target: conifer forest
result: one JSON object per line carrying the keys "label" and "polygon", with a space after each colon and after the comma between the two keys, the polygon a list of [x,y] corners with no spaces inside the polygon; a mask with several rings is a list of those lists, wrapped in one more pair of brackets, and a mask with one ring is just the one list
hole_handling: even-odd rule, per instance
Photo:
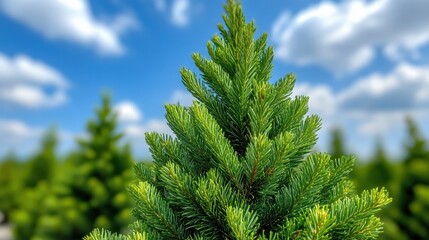
{"label": "conifer forest", "polygon": [[[318,17],[325,18],[335,13],[336,6],[344,13],[370,7],[372,3],[359,0],[352,3],[325,2],[306,10],[298,17],[291,13],[280,19],[270,33],[264,21],[261,28],[253,10],[247,12],[247,1],[228,0],[215,3],[224,8],[216,20],[219,24],[204,26],[211,31],[211,37],[191,48],[185,47],[188,57],[176,70],[175,83],[185,89],[176,96],[189,96],[188,104],[177,100],[164,102],[163,117],[159,124],[153,123],[140,128],[136,124],[124,128],[124,122],[134,123],[143,119],[127,102],[120,111],[116,104],[117,89],[101,90],[91,93],[98,101],[87,122],[78,122],[79,111],[68,115],[69,121],[79,124],[84,132],[72,136],[72,147],[62,148],[62,142],[68,135],[62,132],[61,121],[37,132],[36,150],[23,153],[19,148],[9,148],[0,157],[0,240],[53,240],[57,239],[112,240],[207,240],[211,239],[264,240],[303,239],[396,239],[400,240],[429,239],[429,132],[421,120],[429,110],[429,68],[420,71],[426,73],[425,83],[417,86],[418,68],[404,63],[382,82],[377,74],[370,76],[366,86],[356,84],[355,91],[361,90],[363,105],[369,110],[381,104],[374,96],[383,96],[382,86],[391,89],[398,86],[394,73],[405,78],[408,71],[412,79],[390,94],[392,106],[410,88],[419,103],[415,114],[396,114],[399,120],[384,119],[379,128],[371,128],[379,118],[371,118],[372,111],[359,118],[367,120],[362,132],[369,132],[398,123],[404,126],[395,136],[401,139],[394,143],[388,138],[372,133],[353,141],[355,132],[349,130],[351,125],[324,123],[343,118],[341,110],[347,107],[357,109],[351,100],[352,90],[334,96],[337,91],[325,87],[312,91],[301,77],[319,79],[325,75],[294,73],[295,67],[277,65],[279,59],[302,53],[298,66],[316,62],[311,56],[316,53],[331,60],[346,52],[347,44],[358,44],[353,40],[335,48],[320,50],[304,41],[292,42],[293,35],[317,34],[318,27],[298,29],[302,23],[316,16],[315,9],[325,9]],[[89,15],[89,1],[80,0],[75,3],[54,3],[59,13],[67,8],[72,16],[85,16],[76,24],[87,24],[86,33],[68,41],[97,47],[100,55],[95,61],[103,61],[111,70],[118,60],[101,60],[109,54],[135,56],[140,53],[125,50],[115,35],[134,27],[151,38],[149,26],[136,26],[134,14],[119,16],[110,33],[102,22],[90,25],[97,18]],[[48,89],[51,99],[39,100],[51,108],[65,90],[78,91],[79,87],[67,86],[63,77],[53,69],[48,75],[39,69],[50,69],[41,62],[32,67],[32,59],[21,56],[11,60],[0,51],[0,105],[18,91],[11,87],[16,79],[26,85],[32,78],[18,72],[27,71],[47,78],[34,78],[33,86],[47,84],[59,89]],[[326,37],[310,38],[326,47],[352,31],[358,31],[361,19],[380,10],[388,1],[376,0],[371,11],[350,20],[355,29],[345,28]],[[26,8],[27,14],[22,15],[15,1],[0,0],[0,10],[11,19],[25,21],[31,17],[32,8],[39,9],[37,4]],[[420,40],[391,44],[384,49],[386,55],[405,58],[403,52],[427,40],[423,31]],[[15,141],[11,133],[15,128],[0,117],[0,145]],[[189,20],[174,15],[175,7],[191,8],[191,0],[176,0],[172,4],[172,23],[187,26]],[[336,74],[338,78],[361,67],[357,59],[355,65],[342,62],[321,64],[328,69],[340,67],[345,70]],[[60,39],[69,35],[59,28],[54,27],[45,33],[48,39]],[[50,18],[40,13],[30,25],[38,32]],[[170,6],[168,1],[153,1],[156,10],[167,16]],[[363,30],[367,39],[373,37],[380,46],[387,41],[374,30]],[[419,14],[418,4],[411,1],[404,10]],[[161,45],[156,45],[149,57],[158,58],[154,53],[164,51]],[[369,154],[362,154],[359,142],[369,145]],[[312,22],[323,30],[335,23]],[[133,144],[130,134],[144,138],[144,142]],[[138,93],[139,101],[151,103],[151,98]],[[327,98],[341,102],[334,111]],[[130,85],[124,71],[120,86]],[[7,75],[6,70],[16,64],[15,73]],[[51,0],[42,0],[39,8],[50,5]],[[23,91],[19,96],[32,97],[31,92]],[[88,69],[92,66],[78,65],[75,69]],[[39,104],[35,99],[22,104]],[[177,40],[176,47],[181,48],[183,41]],[[415,28],[407,25],[408,35]],[[360,57],[368,56],[365,48]],[[343,80],[332,80],[339,86]],[[0,40],[0,48],[7,43]],[[282,28],[289,29],[281,35]],[[132,87],[138,91],[140,84]]]}

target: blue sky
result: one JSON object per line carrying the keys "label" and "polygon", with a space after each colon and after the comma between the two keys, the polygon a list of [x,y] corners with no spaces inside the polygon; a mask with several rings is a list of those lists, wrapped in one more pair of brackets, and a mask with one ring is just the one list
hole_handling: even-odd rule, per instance
{"label": "blue sky", "polygon": [[[26,156],[36,150],[39,137],[49,126],[56,125],[60,133],[63,152],[73,148],[74,137],[84,135],[84,127],[100,100],[100,94],[104,91],[112,92],[114,107],[120,114],[120,128],[126,132],[126,140],[131,142],[136,153],[140,156],[148,155],[143,136],[144,131],[170,132],[164,120],[164,103],[190,104],[192,99],[180,82],[179,68],[184,67],[194,69],[191,57],[192,52],[206,53],[205,44],[217,31],[216,25],[221,22],[223,1],[183,0],[72,0],[0,0],[0,156],[12,150]],[[310,112],[320,114],[324,123],[317,149],[325,150],[331,128],[338,125],[344,127],[350,152],[363,156],[370,155],[376,137],[382,137],[392,155],[400,154],[404,137],[404,115],[413,115],[420,124],[425,134],[429,136],[429,22],[428,0],[415,0],[291,1],[277,0],[265,1],[242,1],[247,19],[255,19],[259,34],[265,32],[269,33],[269,44],[275,47],[273,82],[288,72],[296,73],[298,79],[295,94],[310,95]]]}

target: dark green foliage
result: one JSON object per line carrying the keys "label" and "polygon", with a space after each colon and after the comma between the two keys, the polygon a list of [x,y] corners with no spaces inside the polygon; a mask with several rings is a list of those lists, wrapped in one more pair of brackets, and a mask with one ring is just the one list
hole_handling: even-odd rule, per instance
{"label": "dark green foliage", "polygon": [[267,46],[267,34],[254,41],[255,25],[246,22],[240,5],[231,0],[226,6],[225,27],[219,24],[220,36],[216,35],[207,46],[211,60],[196,53],[192,56],[203,77],[199,79],[197,75],[186,69],[181,70],[183,83],[197,100],[190,108],[177,105],[166,105],[166,119],[177,138],[151,133],[145,135],[154,159],[154,164],[150,167],[140,166],[136,167],[140,182],[132,185],[130,191],[136,202],[133,213],[138,220],[134,225],[130,235],[118,235],[105,231],[96,230],[85,239],[289,239],[374,239],[381,231],[383,223],[373,214],[390,201],[385,190],[372,189],[357,196],[353,190],[353,184],[346,179],[354,164],[354,157],[345,156],[334,159],[326,154],[309,154],[317,140],[316,132],[320,127],[320,119],[316,116],[306,116],[308,97],[290,97],[296,79],[290,74],[273,84],[269,83],[272,69],[273,49]]}
{"label": "dark green foliage", "polygon": [[368,163],[359,166],[356,172],[355,179],[359,189],[374,187],[386,187],[393,197],[394,201],[380,215],[381,219],[385,222],[385,231],[381,236],[382,239],[429,239],[429,222],[426,214],[429,210],[429,187],[429,178],[427,173],[429,172],[429,149],[427,145],[427,141],[424,137],[414,121],[408,117],[407,122],[408,130],[407,135],[408,135],[405,147],[405,155],[401,162],[396,159],[389,159],[384,150],[380,141],[377,142],[377,147],[373,157]]}
{"label": "dark green foliage", "polygon": [[18,203],[18,209],[12,212],[12,217],[11,222],[13,223],[14,239],[18,240],[33,239],[33,236],[36,236],[37,229],[39,220],[44,213],[45,209],[44,204],[49,195],[49,186],[47,182],[43,181],[33,188],[25,189],[20,193],[20,197]]}
{"label": "dark green foliage", "polygon": [[356,183],[358,190],[379,187],[383,187],[388,190],[393,199],[393,204],[389,204],[382,212],[378,214],[385,224],[385,230],[380,236],[381,239],[404,239],[405,237],[403,233],[401,233],[396,223],[393,221],[392,216],[397,215],[399,210],[395,206],[398,194],[398,186],[400,179],[400,173],[399,171],[400,163],[394,163],[387,156],[382,143],[380,139],[377,139],[375,151],[369,162],[362,163],[357,167],[354,175],[352,176]]}
{"label": "dark green foliage", "polygon": [[407,118],[408,136],[406,147],[407,153],[403,163],[403,174],[397,200],[397,205],[401,213],[395,216],[394,218],[403,232],[412,239],[429,239],[429,221],[428,217],[429,207],[429,150],[425,139],[412,119]]}
{"label": "dark green foliage", "polygon": [[389,162],[388,157],[387,157],[383,146],[380,140],[377,140],[376,147],[374,154],[372,158],[369,163],[359,169],[360,179],[359,180],[358,189],[365,189],[377,187],[386,187],[389,191],[393,190],[391,185],[394,177],[394,168],[393,164]]}

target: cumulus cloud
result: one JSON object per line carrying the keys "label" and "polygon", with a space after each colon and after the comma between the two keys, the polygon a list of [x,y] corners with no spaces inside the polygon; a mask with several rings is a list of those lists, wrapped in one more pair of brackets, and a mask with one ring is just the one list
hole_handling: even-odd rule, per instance
{"label": "cumulus cloud", "polygon": [[190,22],[191,17],[192,13],[191,8],[192,6],[190,0],[174,0],[169,4],[168,5],[166,0],[153,0],[155,7],[158,11],[159,12],[164,13],[168,13],[168,15],[172,24],[181,27],[187,26]]}
{"label": "cumulus cloud", "polygon": [[33,127],[30,126],[21,121],[18,120],[0,119],[0,154],[5,154],[9,151],[14,149],[17,150],[19,146],[20,152],[24,152],[33,151],[35,148],[35,143],[41,135],[43,131],[41,128]]}
{"label": "cumulus cloud", "polygon": [[122,129],[125,134],[125,140],[130,142],[133,147],[134,153],[140,156],[150,159],[149,147],[145,140],[145,132],[157,132],[161,134],[167,134],[173,136],[173,133],[169,127],[164,119],[154,118],[143,122],[135,123],[123,124]]}
{"label": "cumulus cloud", "polygon": [[293,15],[287,12],[281,14],[274,24],[272,30],[276,51],[276,56],[285,61],[303,65],[313,64],[322,66],[337,73],[347,73],[356,71],[368,65],[375,58],[378,48],[382,49],[387,57],[393,60],[400,60],[407,57],[418,57],[419,49],[429,43],[429,15],[427,11],[429,7],[429,1],[421,0],[377,0],[371,1],[359,0],[337,2],[323,1]]}
{"label": "cumulus cloud", "polygon": [[305,95],[310,96],[309,108],[312,112],[327,118],[334,116],[345,116],[364,119],[370,119],[371,116],[375,116],[379,119],[383,118],[382,115],[388,114],[398,116],[402,116],[406,113],[428,110],[429,104],[429,66],[414,66],[407,63],[402,63],[390,72],[385,74],[373,74],[359,79],[346,88],[338,92],[334,92],[331,87],[324,85],[317,85],[313,86],[308,84],[297,85],[294,91],[296,95]]}
{"label": "cumulus cloud", "polygon": [[309,109],[313,112],[311,113],[317,114],[323,117],[329,117],[336,113],[337,106],[337,102],[333,92],[330,87],[324,85],[314,86],[305,83],[303,84],[299,84],[295,85],[294,94],[297,95],[311,96],[309,103]]}
{"label": "cumulus cloud", "polygon": [[363,134],[380,133],[387,132],[402,124],[405,115],[424,116],[429,116],[429,66],[414,66],[403,62],[390,72],[385,74],[373,74],[359,79],[345,89],[335,92],[331,87],[324,85],[313,85],[305,84],[297,85],[294,93],[297,95],[305,95],[310,96],[310,100],[309,104],[311,113],[315,113],[320,115],[330,124],[352,120],[357,123],[357,128],[359,132]]}
{"label": "cumulus cloud", "polygon": [[39,0],[35,1],[19,0],[4,0],[0,2],[0,10],[11,18],[24,24],[48,38],[65,40],[95,48],[99,53],[107,55],[116,55],[124,53],[125,49],[120,40],[120,36],[129,29],[136,26],[137,22],[133,16],[128,13],[123,13],[110,21],[102,21],[93,16],[87,0]]}
{"label": "cumulus cloud", "polygon": [[[47,127],[38,126],[29,124],[23,121],[15,119],[0,119],[0,156],[3,156],[11,151],[13,151],[21,156],[27,156],[34,153],[40,146],[40,141],[41,139],[48,129]],[[82,136],[82,133],[77,133],[64,130],[60,129],[57,133],[59,142],[60,143],[58,151],[61,153],[68,151],[72,148],[76,146],[75,142],[76,136]]]}
{"label": "cumulus cloud", "polygon": [[330,129],[340,126],[347,131],[347,144],[350,151],[357,151],[359,156],[366,158],[372,155],[373,147],[373,139],[381,137],[387,145],[386,146],[394,156],[399,156],[402,152],[401,144],[406,130],[405,121],[405,116],[411,116],[420,124],[423,132],[429,133],[427,123],[429,119],[429,65],[416,66],[405,63],[400,63],[391,72],[371,74],[358,79],[348,86],[339,90],[325,84],[311,85],[307,83],[296,85],[294,94],[310,96],[309,105],[309,113],[319,115],[322,119],[323,126],[319,134],[319,140],[318,147],[323,150],[327,149],[327,144],[330,137]]}
{"label": "cumulus cloud", "polygon": [[172,9],[171,19],[174,24],[180,26],[184,26],[188,25],[189,21],[189,12],[190,4],[189,0],[176,0],[173,2]]}
{"label": "cumulus cloud", "polygon": [[115,106],[114,109],[117,112],[119,121],[124,122],[136,122],[141,120],[142,116],[142,115],[139,109],[136,105],[136,104],[130,101],[122,101]]}
{"label": "cumulus cloud", "polygon": [[[166,134],[174,136],[174,134],[168,125],[165,119],[158,118],[142,119],[142,112],[133,102],[129,101],[123,101],[116,105],[115,109],[119,112],[119,120],[122,114],[121,129],[125,132],[125,136],[136,146],[143,147],[144,151],[142,153],[147,154],[148,147],[145,142],[144,137],[146,132],[157,132],[162,134]],[[174,104],[180,104],[184,106],[191,106],[193,101],[195,98],[188,92],[181,90],[175,90],[172,94],[168,102]]]}
{"label": "cumulus cloud", "polygon": [[156,118],[143,119],[143,113],[134,102],[128,100],[126,101],[122,101],[115,105],[114,109],[117,111],[119,119],[119,127],[120,131],[124,132],[125,140],[126,142],[130,142],[133,147],[134,151],[137,155],[141,155],[145,157],[149,157],[149,149],[147,144],[145,140],[145,132],[157,132],[163,134],[173,135],[173,133],[167,124],[166,119]]}
{"label": "cumulus cloud", "polygon": [[351,111],[364,111],[369,112],[392,111],[401,111],[425,108],[429,107],[429,66],[415,66],[403,63],[397,66],[393,71],[387,74],[374,74],[359,80],[339,96],[339,100],[342,108]]}
{"label": "cumulus cloud", "polygon": [[161,133],[172,133],[167,124],[165,120],[156,118],[147,119],[143,119],[143,113],[135,103],[131,101],[127,100],[126,101],[122,101],[115,105],[114,109],[118,114],[119,121],[122,128],[127,136],[131,138],[140,138],[144,137],[145,132],[153,132],[153,131]]}
{"label": "cumulus cloud", "polygon": [[23,55],[18,55],[12,58],[0,53],[0,105],[7,106],[18,106],[30,108],[51,107],[57,106],[62,104],[67,100],[66,92],[68,84],[67,82],[60,72],[48,65],[40,61],[34,60],[27,56]]}
{"label": "cumulus cloud", "polygon": [[0,119],[0,136],[4,136],[4,138],[0,138],[0,142],[5,143],[17,143],[22,142],[36,136],[40,136],[42,132],[42,130],[38,128],[33,128],[28,126],[28,125],[21,121],[16,120],[12,120]]}

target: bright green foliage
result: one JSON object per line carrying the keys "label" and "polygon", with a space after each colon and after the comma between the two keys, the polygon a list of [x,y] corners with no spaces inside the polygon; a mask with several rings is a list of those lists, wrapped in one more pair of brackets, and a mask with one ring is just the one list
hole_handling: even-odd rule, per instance
{"label": "bright green foliage", "polygon": [[[20,197],[20,192],[23,186],[22,179],[24,174],[19,170],[23,168],[23,164],[19,162],[16,156],[12,153],[9,153],[4,159],[0,160],[0,211],[3,215],[3,222],[8,222],[12,211],[17,208],[18,200],[21,196]],[[0,224],[2,221],[0,218]]]}
{"label": "bright green foliage", "polygon": [[428,216],[429,208],[429,151],[427,143],[415,123],[412,119],[407,119],[408,129],[408,139],[406,147],[407,153],[403,163],[403,175],[398,196],[395,202],[400,210],[400,214],[393,216],[402,231],[411,239],[429,239],[429,220]]}
{"label": "bright green foliage", "polygon": [[149,132],[146,136],[155,163],[149,168],[140,165],[136,168],[141,182],[132,186],[130,191],[136,202],[133,213],[138,220],[134,225],[131,235],[121,236],[97,230],[85,239],[314,239],[374,239],[382,230],[382,222],[373,214],[390,201],[385,190],[364,191],[361,195],[355,195],[352,183],[346,179],[354,164],[354,157],[331,158],[328,154],[309,154],[317,140],[316,132],[320,127],[320,119],[316,116],[306,116],[308,97],[290,98],[295,79],[291,73],[273,84],[269,83],[272,69],[273,49],[266,46],[267,37],[266,33],[254,41],[255,23],[246,23],[241,6],[230,0],[226,6],[225,27],[219,24],[220,36],[215,36],[207,46],[211,60],[194,53],[193,58],[202,75],[202,79],[187,69],[181,69],[183,83],[198,101],[188,108],[180,105],[166,105],[166,117],[169,125],[175,134],[176,138]]}
{"label": "bright green foliage", "polygon": [[21,193],[18,203],[18,209],[12,212],[11,222],[13,223],[13,227],[14,239],[18,240],[33,239],[38,239],[32,237],[36,235],[36,233],[40,217],[44,214],[45,210],[44,204],[49,195],[50,190],[48,182],[42,181],[36,187],[28,189],[24,189]]}
{"label": "bright green foliage", "polygon": [[[42,138],[42,143],[37,153],[29,161],[24,169],[23,182],[19,189],[20,193],[15,202],[16,208],[11,211],[11,222],[13,223],[14,231],[14,236],[16,240],[25,239],[30,239],[35,234],[40,216],[44,213],[45,209],[43,205],[50,192],[50,184],[54,182],[55,174],[55,169],[58,165],[58,160],[56,152],[58,143],[55,129],[49,129]],[[16,171],[15,173],[23,171]]]}

